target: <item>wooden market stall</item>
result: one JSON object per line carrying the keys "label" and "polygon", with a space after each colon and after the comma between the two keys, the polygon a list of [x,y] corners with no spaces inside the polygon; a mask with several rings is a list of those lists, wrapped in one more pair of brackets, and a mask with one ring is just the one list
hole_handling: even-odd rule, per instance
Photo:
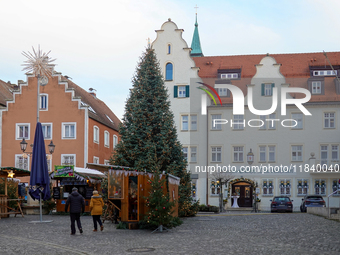
{"label": "wooden market stall", "polygon": [[[30,176],[30,171],[29,171],[22,169],[11,167],[1,167],[0,170],[0,177],[4,178],[4,194],[0,194],[0,218],[3,217],[9,217],[10,213],[15,215],[20,214],[24,217],[21,207],[21,200],[23,199],[8,199],[8,190],[7,188],[8,184],[8,180],[9,178]],[[9,201],[13,201],[17,203],[18,208],[15,208],[9,207],[8,203]]]}
{"label": "wooden market stall", "polygon": [[[149,196],[150,187],[149,180],[153,179],[153,174],[139,171],[126,167],[95,164],[87,164],[88,167],[107,173],[108,177],[108,186],[107,195],[108,199],[107,203],[109,205],[113,204],[113,207],[118,211],[120,220],[124,222],[137,222],[143,219],[148,211],[144,198]],[[178,189],[180,182],[180,178],[169,174],[162,174],[160,179],[166,179],[167,185],[163,186],[164,194],[169,192],[170,201],[174,201],[175,205],[173,208],[173,216],[178,216]]]}
{"label": "wooden market stall", "polygon": [[83,168],[71,166],[57,166],[54,171],[50,175],[51,179],[56,181],[56,187],[53,187],[53,197],[56,201],[57,206],[56,208],[57,212],[64,212],[67,199],[72,190],[73,186],[74,187],[78,188],[78,192],[85,198],[85,212],[90,212],[89,208],[91,196],[93,195],[93,190],[97,190],[100,191],[102,179],[107,177],[101,172],[93,169]]}

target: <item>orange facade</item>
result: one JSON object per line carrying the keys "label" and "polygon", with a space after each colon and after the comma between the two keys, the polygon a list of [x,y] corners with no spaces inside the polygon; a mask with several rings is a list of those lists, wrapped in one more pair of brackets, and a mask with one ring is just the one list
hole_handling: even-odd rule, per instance
{"label": "orange facade", "polygon": [[[46,95],[46,105],[39,112],[41,124],[49,126],[49,135],[45,140],[46,152],[48,155],[48,145],[52,140],[56,147],[54,152],[49,161],[51,171],[54,165],[62,165],[66,159],[74,160],[74,165],[80,167],[85,167],[86,163],[93,162],[94,155],[99,158],[99,163],[103,163],[110,158],[113,148],[113,135],[119,137],[118,132],[118,128],[109,127],[90,117],[90,109],[96,108],[96,113],[98,116],[101,110],[99,106],[91,106],[91,102],[95,100],[85,91],[59,74],[50,78],[47,86],[40,86],[40,95]],[[30,170],[30,158],[27,159],[25,167],[22,165],[18,165],[18,157],[23,154],[20,148],[20,143],[22,140],[22,130],[20,131],[21,124],[28,127],[26,142],[28,143],[26,152],[31,152],[32,148],[28,145],[33,144],[35,131],[37,120],[37,78],[28,75],[26,83],[19,84],[20,88],[17,92],[13,92],[13,101],[8,101],[7,105],[7,109],[2,109],[2,121],[1,166],[14,166]],[[94,143],[93,138],[93,126],[99,127],[99,143]],[[105,114],[114,118],[118,127],[117,119],[104,103],[97,99],[101,105],[105,105]],[[109,132],[109,146],[104,146],[104,131]]]}

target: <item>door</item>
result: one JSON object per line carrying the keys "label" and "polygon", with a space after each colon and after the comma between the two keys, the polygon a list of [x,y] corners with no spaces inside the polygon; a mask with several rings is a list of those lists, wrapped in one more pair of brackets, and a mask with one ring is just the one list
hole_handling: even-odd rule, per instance
{"label": "door", "polygon": [[[239,207],[252,207],[252,188],[250,184],[245,182],[241,182],[243,183],[235,183],[232,187],[232,194],[236,193],[239,197],[238,199],[238,203]],[[232,198],[232,205],[233,203],[234,202]]]}

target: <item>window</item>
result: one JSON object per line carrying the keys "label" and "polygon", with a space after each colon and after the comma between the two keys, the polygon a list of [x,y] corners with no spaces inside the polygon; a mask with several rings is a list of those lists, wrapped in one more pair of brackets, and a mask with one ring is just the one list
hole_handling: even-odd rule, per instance
{"label": "window", "polygon": [[190,115],[191,121],[191,123],[190,130],[195,131],[197,130],[197,115]]}
{"label": "window", "polygon": [[23,157],[23,154],[16,154],[15,157],[15,167],[18,168],[26,170],[29,170],[29,158],[25,153]]}
{"label": "window", "polygon": [[274,83],[269,83],[267,84],[261,84],[261,95],[264,96],[272,96],[272,92],[273,88],[275,85]]}
{"label": "window", "polygon": [[24,138],[27,140],[31,139],[30,138],[30,124],[28,123],[17,123],[16,126],[16,139],[19,140],[20,140]]}
{"label": "window", "polygon": [[104,160],[104,165],[110,165],[110,161],[108,160]]}
{"label": "window", "polygon": [[336,193],[333,194],[337,196],[340,195],[340,186],[338,183],[338,179],[333,179],[332,182],[332,192],[334,192],[338,190],[339,188],[339,191]]}
{"label": "window", "polygon": [[221,191],[221,186],[219,181],[213,180],[211,182],[211,187],[210,185],[211,191],[211,195],[219,195]]}
{"label": "window", "polygon": [[197,147],[190,147],[190,162],[197,162]]}
{"label": "window", "polygon": [[291,180],[289,179],[281,179],[280,182],[280,195],[291,195]]}
{"label": "window", "polygon": [[233,129],[236,130],[243,130],[245,125],[244,115],[233,115],[233,123],[232,121]]}
{"label": "window", "polygon": [[40,110],[48,110],[48,95],[46,94],[40,94]]}
{"label": "window", "polygon": [[[261,145],[259,148],[259,154],[260,152],[259,159],[260,159],[259,162],[266,162],[268,159],[268,162],[274,162],[275,160],[275,146],[273,145],[267,146]],[[268,150],[268,155],[267,153]]]}
{"label": "window", "polygon": [[277,147],[273,146],[268,146],[269,152],[269,162],[274,162],[275,160],[275,156],[276,152],[275,154],[275,148]]}
{"label": "window", "polygon": [[233,149],[233,161],[236,162],[243,162],[243,146],[234,146]]}
{"label": "window", "polygon": [[181,130],[184,131],[188,131],[189,127],[188,126],[188,115],[182,115],[181,118]]}
{"label": "window", "polygon": [[273,188],[274,190],[273,181],[272,179],[263,179],[262,181],[263,193],[264,197],[265,195],[269,196],[273,196]]}
{"label": "window", "polygon": [[292,125],[296,125],[295,126],[291,128],[294,129],[302,129],[303,127],[303,114],[301,113],[292,113],[292,119],[293,119],[297,122],[292,122]]}
{"label": "window", "polygon": [[335,113],[333,112],[327,112],[329,113],[324,113],[324,128],[334,129],[335,127]]}
{"label": "window", "polygon": [[221,152],[222,148],[220,147],[211,147],[212,153],[212,162],[220,162],[222,161],[221,156]]}
{"label": "window", "polygon": [[94,143],[99,143],[99,128],[96,126],[94,126],[93,129],[93,139]]}
{"label": "window", "polygon": [[260,157],[260,162],[266,162],[266,146],[260,146],[259,151],[260,155],[259,159]]}
{"label": "window", "polygon": [[321,94],[321,81],[315,81],[313,82],[312,83],[312,94]]}
{"label": "window", "polygon": [[216,88],[217,91],[219,96],[222,96],[227,97],[228,95],[228,89],[226,88]]}
{"label": "window", "polygon": [[109,132],[108,131],[104,131],[104,145],[105,147],[109,147],[109,143],[110,145],[109,140]]}
{"label": "window", "polygon": [[[329,165],[333,165],[332,167],[334,168],[334,163],[339,161],[339,145],[321,145],[320,148],[320,159],[321,157],[320,166],[324,168]],[[328,150],[330,149],[331,151]]]}
{"label": "window", "polygon": [[113,137],[113,146],[115,149],[118,143],[118,138],[115,134]]}
{"label": "window", "polygon": [[75,161],[76,155],[74,154],[62,154],[61,157],[61,161],[62,165],[75,165],[76,159]]}
{"label": "window", "polygon": [[318,71],[313,71],[313,76],[333,76],[337,75],[337,70],[316,70]]}
{"label": "window", "polygon": [[222,128],[221,124],[218,124],[221,122],[217,122],[215,121],[221,119],[221,114],[212,114],[211,116],[212,124],[211,129],[214,130],[221,130]]}
{"label": "window", "polygon": [[308,194],[308,179],[298,179],[297,182],[298,180],[297,191],[298,191],[297,194],[300,195],[304,195]]}
{"label": "window", "polygon": [[99,157],[94,156],[93,159],[93,163],[95,164],[99,164]]}
{"label": "window", "polygon": [[171,44],[168,44],[167,50],[167,54],[171,54]]}
{"label": "window", "polygon": [[321,153],[321,166],[322,166],[326,165],[327,167],[328,157],[328,146],[326,145],[321,145],[320,151]]}
{"label": "window", "polygon": [[292,148],[292,161],[302,161],[302,145],[294,145],[290,148]]}
{"label": "window", "polygon": [[184,86],[178,86],[178,97],[186,97],[186,87]]}
{"label": "window", "polygon": [[52,123],[43,123],[42,126],[42,130],[44,139],[48,140],[52,139]]}
{"label": "window", "polygon": [[238,79],[239,75],[238,77],[238,73],[227,73],[225,74],[221,74],[221,79]]}
{"label": "window", "polygon": [[188,98],[189,96],[189,85],[185,85],[177,86],[178,85],[174,86],[174,97],[177,98]]}
{"label": "window", "polygon": [[315,184],[314,186],[315,192],[314,194],[322,195],[326,195],[326,184],[325,180],[321,179],[317,179],[316,181],[315,179]]}
{"label": "window", "polygon": [[[266,116],[265,115],[261,115],[260,117],[260,121],[261,119],[263,121],[263,125],[260,127],[258,128],[261,130],[265,130],[266,128]],[[260,123],[262,124],[261,121]]]}
{"label": "window", "polygon": [[166,66],[166,76],[165,80],[168,81],[174,80],[173,79],[173,67],[172,63],[167,63]]}
{"label": "window", "polygon": [[62,123],[62,139],[76,139],[76,123]]}
{"label": "window", "polygon": [[183,156],[186,160],[188,163],[188,147],[184,147],[182,148]]}

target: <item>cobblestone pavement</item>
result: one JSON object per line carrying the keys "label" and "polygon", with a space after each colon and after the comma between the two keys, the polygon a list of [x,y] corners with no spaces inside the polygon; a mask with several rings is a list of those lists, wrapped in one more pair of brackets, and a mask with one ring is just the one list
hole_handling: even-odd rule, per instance
{"label": "cobblestone pavement", "polygon": [[148,230],[119,230],[110,222],[104,222],[104,231],[93,232],[92,220],[90,216],[81,217],[84,231],[82,235],[77,232],[75,236],[70,236],[70,225],[69,216],[43,215],[43,220],[54,220],[50,223],[41,223],[33,224],[28,222],[39,220],[39,215],[30,215],[23,218],[19,216],[0,219],[0,254],[93,254],[97,255],[104,254],[214,254],[301,254],[340,254],[340,240],[339,236],[340,222],[325,219],[314,215],[298,213],[287,214],[253,213],[240,213],[212,214],[201,214],[196,217],[184,219],[184,224],[165,233],[152,233]]}

